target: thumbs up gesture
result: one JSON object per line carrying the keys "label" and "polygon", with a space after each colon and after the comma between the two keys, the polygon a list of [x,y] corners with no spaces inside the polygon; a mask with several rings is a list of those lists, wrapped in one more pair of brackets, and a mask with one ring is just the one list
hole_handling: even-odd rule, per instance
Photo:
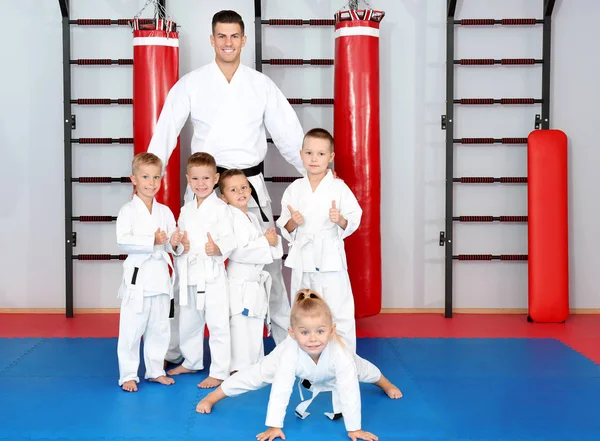
{"label": "thumbs up gesture", "polygon": [[180,233],[180,229],[179,226],[171,236],[170,242],[172,247],[175,248],[178,246],[181,241],[182,237],[182,234]]}
{"label": "thumbs up gesture", "polygon": [[211,233],[207,233],[207,237],[208,241],[205,246],[205,252],[207,256],[214,256],[222,254],[219,248],[212,238],[210,234]]}
{"label": "thumbs up gesture", "polygon": [[189,252],[190,248],[190,242],[187,235],[187,231],[184,231],[184,233],[181,239],[181,244],[182,244],[184,248],[183,252],[185,253]]}
{"label": "thumbs up gesture", "polygon": [[336,206],[336,201],[334,200],[333,199],[331,207],[329,211],[329,217],[330,221],[336,224],[340,224],[341,216],[340,211]]}
{"label": "thumbs up gesture", "polygon": [[164,245],[168,240],[166,233],[167,232],[161,231],[159,227],[155,233],[155,239],[154,244],[157,245]]}
{"label": "thumbs up gesture", "polygon": [[304,223],[304,219],[302,214],[291,207],[291,205],[286,206],[290,212],[291,216],[291,219],[297,227]]}

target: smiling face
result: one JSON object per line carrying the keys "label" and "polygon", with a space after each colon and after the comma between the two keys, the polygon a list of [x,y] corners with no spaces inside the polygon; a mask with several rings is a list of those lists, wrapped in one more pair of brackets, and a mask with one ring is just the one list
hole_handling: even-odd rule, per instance
{"label": "smiling face", "polygon": [[321,311],[316,311],[316,314],[309,314],[303,313],[295,318],[293,325],[288,330],[291,337],[296,340],[301,350],[305,351],[316,363],[321,354],[327,346],[331,337],[335,331],[335,325],[332,325],[331,318]]}
{"label": "smiling face", "polygon": [[221,194],[222,199],[227,203],[247,213],[247,207],[251,192],[249,184],[245,176],[242,174],[240,175],[235,175],[224,178],[222,178],[221,187],[222,187]]}
{"label": "smiling face", "polygon": [[207,165],[188,166],[188,172],[186,175],[187,181],[197,199],[199,204],[209,196],[213,192],[214,186],[218,183],[219,175],[214,167]]}
{"label": "smiling face", "polygon": [[227,64],[239,64],[242,49],[245,45],[246,41],[246,37],[243,33],[241,26],[237,23],[216,23],[214,29],[213,35],[210,36],[211,45],[214,47],[217,62]]}
{"label": "smiling face", "polygon": [[161,166],[157,164],[138,164],[135,168],[130,178],[135,187],[137,196],[145,202],[147,203],[151,202],[161,186]]}

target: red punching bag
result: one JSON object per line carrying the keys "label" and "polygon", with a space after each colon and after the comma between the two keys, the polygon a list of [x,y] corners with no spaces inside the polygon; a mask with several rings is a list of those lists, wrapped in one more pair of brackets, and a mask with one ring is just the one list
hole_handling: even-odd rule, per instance
{"label": "red punching bag", "polygon": [[564,322],[569,314],[569,257],[568,234],[568,142],[566,134],[559,130],[536,130],[529,135],[528,140],[528,297],[529,318],[536,322]]}
{"label": "red punching bag", "polygon": [[335,16],[334,120],[335,169],[339,177],[344,180],[356,196],[363,211],[361,224],[358,230],[345,240],[349,274],[355,301],[355,318],[377,315],[381,309],[382,284],[381,279],[380,186],[379,60],[379,26],[385,12],[367,9],[360,10],[338,11]]}
{"label": "red punching bag", "polygon": [[[133,24],[133,78],[133,122],[134,150],[135,154],[146,151],[151,140],[155,126],[169,91],[179,78],[179,44],[178,33],[172,30],[175,26],[173,22],[168,20],[158,19],[155,24],[140,24],[136,18]],[[181,209],[180,192],[180,152],[178,139],[177,145],[168,162],[162,182],[161,189],[157,195],[157,200],[170,208],[176,217]]]}

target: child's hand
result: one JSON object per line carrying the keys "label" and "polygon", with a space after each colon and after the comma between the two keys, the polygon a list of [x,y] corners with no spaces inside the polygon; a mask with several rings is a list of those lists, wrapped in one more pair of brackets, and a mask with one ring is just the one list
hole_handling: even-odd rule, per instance
{"label": "child's hand", "polygon": [[163,245],[167,243],[168,239],[166,233],[167,232],[161,231],[159,227],[155,233],[155,240],[154,244],[157,245]]}
{"label": "child's hand", "polygon": [[216,256],[221,254],[221,252],[219,248],[212,238],[210,234],[211,233],[207,233],[208,242],[206,243],[205,248],[205,252],[207,256]]}
{"label": "child's hand", "polygon": [[278,243],[278,237],[275,228],[268,228],[265,233],[264,235],[267,239],[270,246],[276,246]]}
{"label": "child's hand", "polygon": [[372,433],[361,430],[356,430],[358,431],[349,431],[348,434],[349,438],[350,438],[354,441],[360,440],[371,441],[377,441],[378,437]]}
{"label": "child's hand", "polygon": [[329,217],[330,221],[336,224],[339,224],[341,217],[340,211],[337,207],[336,209],[336,204],[335,200],[332,200],[332,205],[329,211]]}
{"label": "child's hand", "polygon": [[301,213],[295,210],[289,205],[287,207],[290,212],[291,216],[291,219],[297,227],[304,223],[304,219]]}
{"label": "child's hand", "polygon": [[187,236],[187,231],[184,231],[184,233],[181,239],[181,244],[182,244],[184,248],[183,252],[185,253],[189,252],[190,248],[190,242]]}
{"label": "child's hand", "polygon": [[329,217],[331,222],[336,224],[345,230],[346,227],[348,223],[347,219],[342,216],[339,209],[336,206],[336,202],[334,201],[336,200],[332,201],[332,205],[329,211]]}
{"label": "child's hand", "polygon": [[181,240],[182,236],[180,232],[180,228],[177,228],[173,234],[171,236],[170,242],[172,247],[175,248],[181,243]]}
{"label": "child's hand", "polygon": [[255,438],[259,441],[272,441],[278,438],[280,438],[284,440],[286,439],[284,432],[280,428],[276,428],[270,427],[270,428],[265,431],[266,432],[259,433]]}

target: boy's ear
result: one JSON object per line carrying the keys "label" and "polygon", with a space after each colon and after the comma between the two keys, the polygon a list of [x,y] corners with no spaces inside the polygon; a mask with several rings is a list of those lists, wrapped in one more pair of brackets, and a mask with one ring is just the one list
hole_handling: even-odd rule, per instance
{"label": "boy's ear", "polygon": [[291,327],[288,327],[288,333],[292,339],[296,340],[295,335]]}
{"label": "boy's ear", "polygon": [[218,173],[216,173],[215,178],[215,184],[219,182],[220,174]]}

